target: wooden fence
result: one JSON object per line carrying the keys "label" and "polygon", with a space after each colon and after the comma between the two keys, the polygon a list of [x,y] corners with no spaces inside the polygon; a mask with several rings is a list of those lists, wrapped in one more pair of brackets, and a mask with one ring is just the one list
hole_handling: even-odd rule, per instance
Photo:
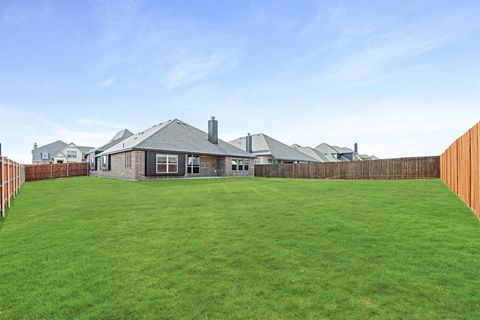
{"label": "wooden fence", "polygon": [[440,178],[440,160],[438,156],[431,157],[418,157],[378,160],[374,160],[347,162],[332,162],[320,163],[298,164],[277,164],[255,165],[255,176],[264,177],[298,178],[309,179],[415,179]]}
{"label": "wooden fence", "polygon": [[30,181],[50,179],[69,177],[82,176],[88,176],[88,165],[85,161],[81,163],[75,163],[51,164],[25,165],[25,173],[26,181]]}
{"label": "wooden fence", "polygon": [[454,192],[474,211],[476,215],[480,218],[480,122],[479,122],[453,143],[448,148],[441,156],[441,178],[450,188]]}
{"label": "wooden fence", "polygon": [[0,157],[0,218],[5,216],[6,209],[10,207],[12,199],[14,199],[19,191],[24,181],[23,166],[16,162],[5,157]]}

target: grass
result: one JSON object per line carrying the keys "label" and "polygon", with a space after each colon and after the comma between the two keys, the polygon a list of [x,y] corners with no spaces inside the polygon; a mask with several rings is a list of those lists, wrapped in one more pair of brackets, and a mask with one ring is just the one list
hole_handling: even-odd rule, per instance
{"label": "grass", "polygon": [[438,180],[410,181],[350,181],[266,179],[252,178],[130,182],[86,177],[27,183],[5,219],[0,222],[0,319],[315,319],[469,319],[478,317],[480,308],[480,224],[470,211]]}

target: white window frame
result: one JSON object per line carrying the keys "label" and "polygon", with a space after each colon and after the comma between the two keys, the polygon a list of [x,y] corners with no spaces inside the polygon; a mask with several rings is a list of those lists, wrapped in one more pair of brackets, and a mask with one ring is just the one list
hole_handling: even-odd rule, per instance
{"label": "white window frame", "polygon": [[[100,166],[101,170],[106,171],[108,171],[109,164],[108,163],[108,155],[107,155],[100,157]],[[104,160],[105,158],[105,162]]]}
{"label": "white window frame", "polygon": [[[155,164],[156,174],[165,174],[178,173],[179,164],[178,161],[178,155],[157,154],[156,154],[156,160]],[[166,172],[162,172],[158,170],[159,158],[160,157],[166,157]],[[175,158],[176,160],[176,171],[169,171],[170,159],[171,158]]]}
{"label": "white window frame", "polygon": [[[187,158],[187,174],[200,174],[200,170],[201,158],[199,155],[189,154],[188,153]],[[189,158],[193,158],[194,157],[198,158],[198,165],[194,165],[193,162],[194,164],[193,159],[191,164],[189,164]],[[193,170],[195,168],[198,167],[198,173],[194,173]],[[192,172],[188,172],[189,170]]]}
{"label": "white window frame", "polygon": [[130,151],[126,152],[125,153],[125,168],[132,168],[132,152]]}
{"label": "white window frame", "polygon": [[94,171],[95,169],[95,162],[96,160],[94,156],[91,156],[89,160],[89,167],[91,171]]}
{"label": "white window frame", "polygon": [[[77,159],[77,155],[78,155],[77,151],[73,150],[68,151],[66,152],[67,154],[67,159]],[[74,156],[71,155],[75,154],[74,155]]]}

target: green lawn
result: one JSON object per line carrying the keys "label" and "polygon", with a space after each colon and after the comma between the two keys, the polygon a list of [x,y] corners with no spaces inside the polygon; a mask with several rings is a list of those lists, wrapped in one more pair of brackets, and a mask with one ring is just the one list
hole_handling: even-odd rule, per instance
{"label": "green lawn", "polygon": [[0,319],[144,319],[478,319],[480,312],[480,224],[467,207],[438,180],[414,181],[357,181],[301,180],[246,178],[131,182],[86,177],[27,183],[0,225]]}

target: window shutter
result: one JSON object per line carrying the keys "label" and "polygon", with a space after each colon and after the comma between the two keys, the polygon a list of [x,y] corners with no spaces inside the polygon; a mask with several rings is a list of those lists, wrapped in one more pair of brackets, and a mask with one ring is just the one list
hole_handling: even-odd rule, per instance
{"label": "window shutter", "polygon": [[108,161],[107,166],[108,164],[108,169],[110,172],[111,168],[111,155],[108,155]]}

